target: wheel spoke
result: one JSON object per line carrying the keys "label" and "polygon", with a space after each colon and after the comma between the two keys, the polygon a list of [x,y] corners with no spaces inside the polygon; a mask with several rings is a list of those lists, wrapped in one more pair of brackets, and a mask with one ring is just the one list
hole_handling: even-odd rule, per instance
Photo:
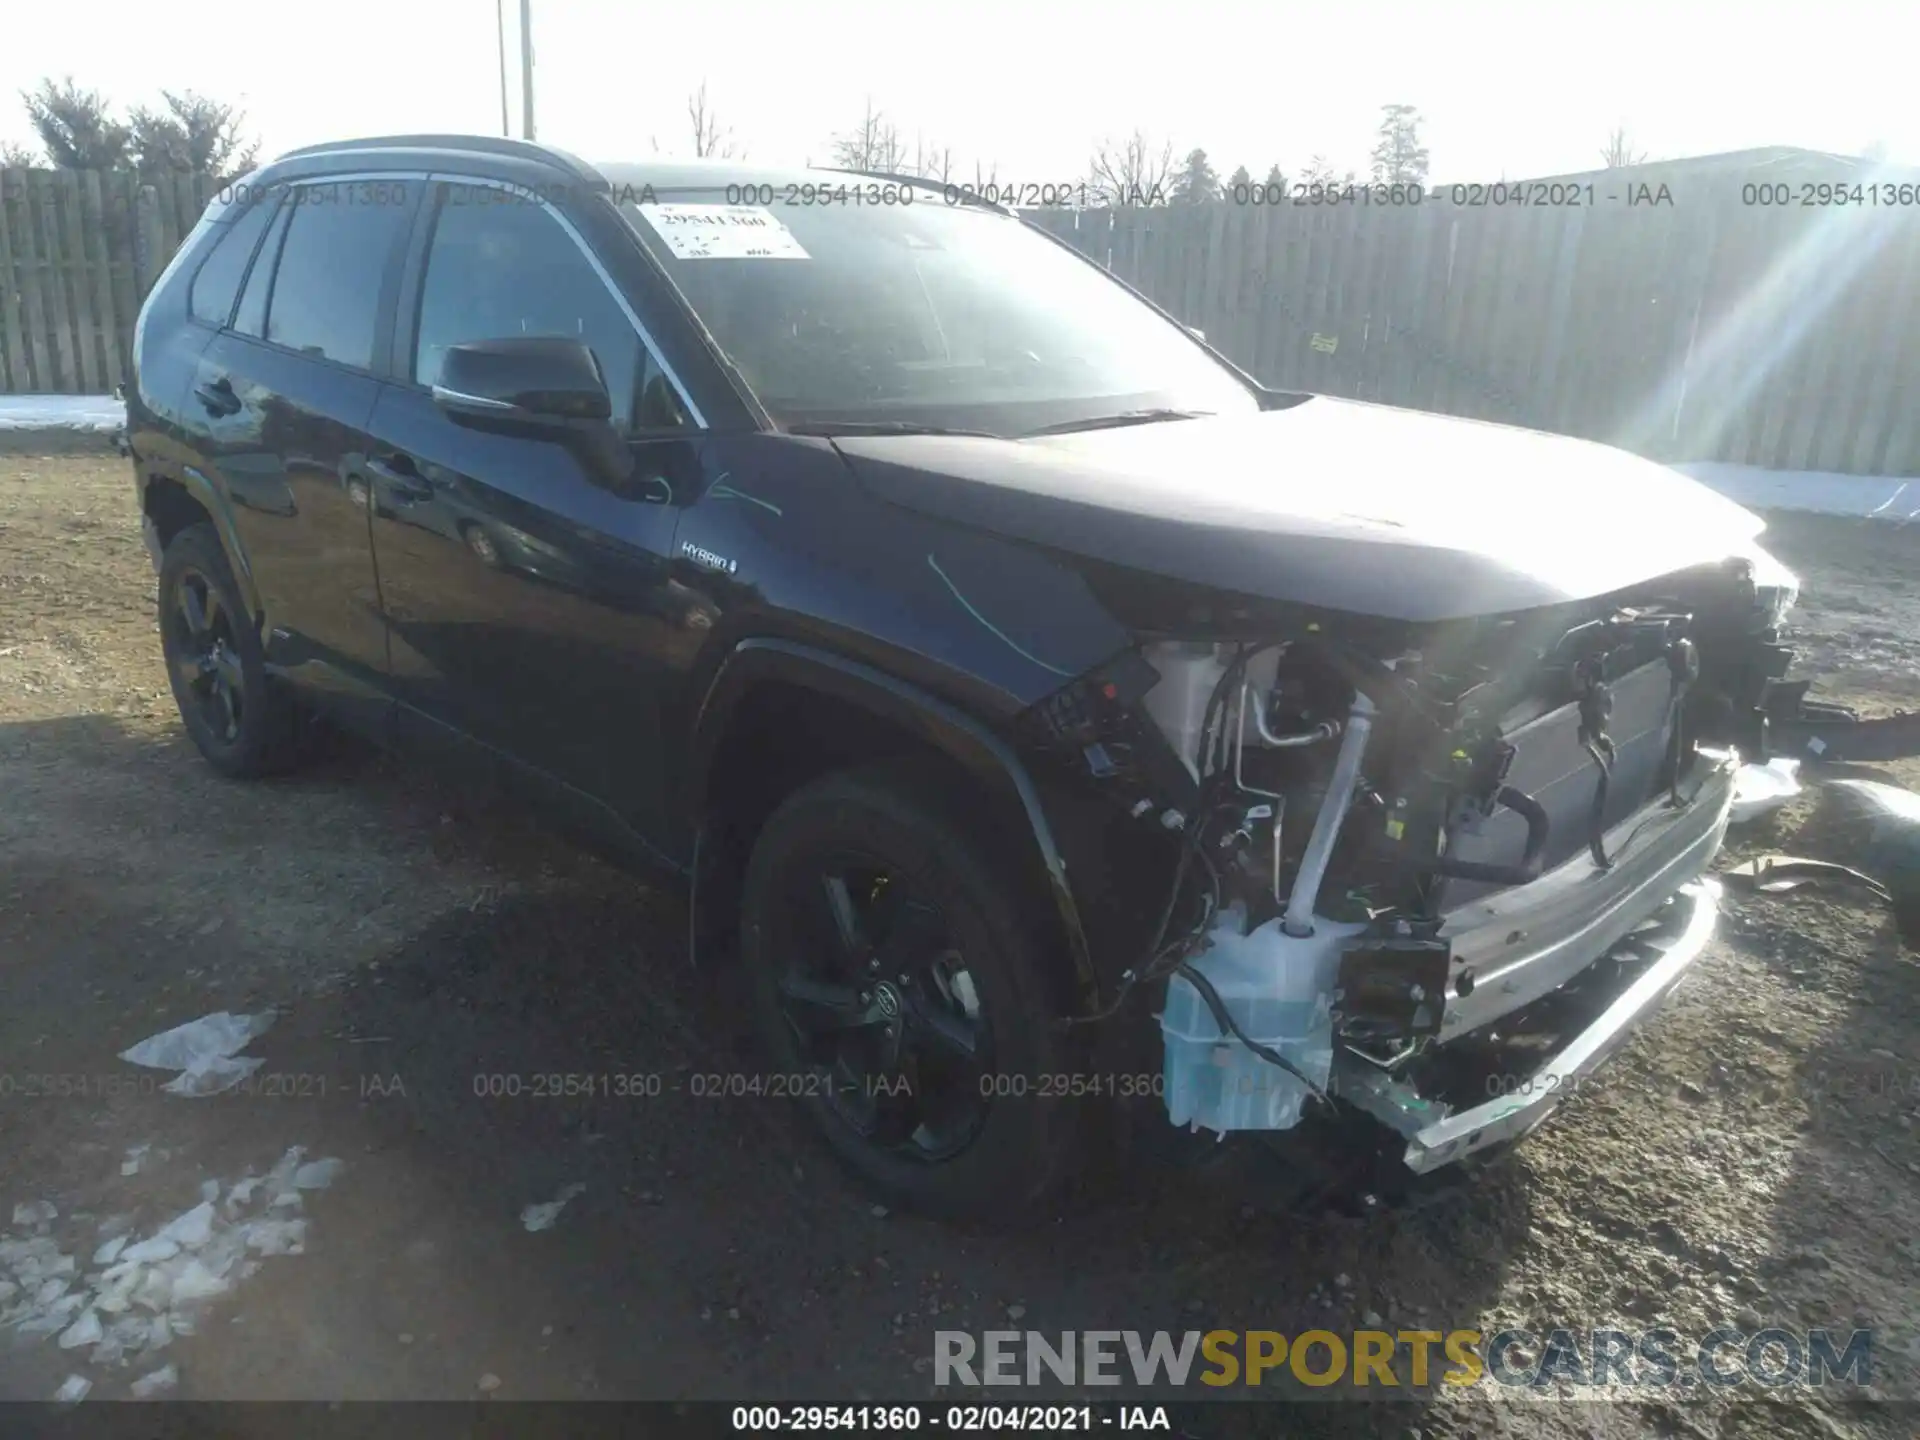
{"label": "wheel spoke", "polygon": [[871,1138],[882,1145],[899,1146],[908,1142],[919,1127],[919,1108],[910,1091],[910,1083],[902,1073],[894,1072],[873,1078],[871,1101]]}
{"label": "wheel spoke", "polygon": [[931,993],[923,989],[916,992],[910,1000],[907,1013],[917,1034],[925,1039],[931,1047],[957,1059],[973,1062],[978,1053],[978,1038],[974,1024],[948,1007],[937,993]]}
{"label": "wheel spoke", "polygon": [[852,961],[864,957],[866,946],[858,915],[844,875],[830,872],[822,878],[828,911],[843,955]]}
{"label": "wheel spoke", "polygon": [[231,741],[237,735],[239,724],[238,707],[232,687],[225,682],[224,678],[215,678],[214,692],[218,700],[222,722],[221,736],[225,740]]}
{"label": "wheel spoke", "polygon": [[791,1023],[803,1033],[815,1035],[862,1028],[874,1022],[854,985],[790,975],[780,981],[778,989],[783,1008]]}
{"label": "wheel spoke", "polygon": [[913,982],[930,982],[931,962],[944,948],[944,927],[939,912],[930,905],[911,899],[902,899],[891,907],[884,937],[876,951],[882,974],[894,977],[906,977]]}
{"label": "wheel spoke", "polygon": [[177,603],[190,635],[197,641],[203,641],[210,631],[211,621],[206,602],[207,597],[199,588],[192,576],[182,579],[177,594]]}
{"label": "wheel spoke", "polygon": [[210,658],[211,668],[226,686],[237,694],[244,691],[244,673],[238,656],[222,644]]}
{"label": "wheel spoke", "polygon": [[173,663],[174,672],[182,684],[192,693],[199,694],[204,690],[208,680],[208,672],[199,656],[190,654],[176,658]]}

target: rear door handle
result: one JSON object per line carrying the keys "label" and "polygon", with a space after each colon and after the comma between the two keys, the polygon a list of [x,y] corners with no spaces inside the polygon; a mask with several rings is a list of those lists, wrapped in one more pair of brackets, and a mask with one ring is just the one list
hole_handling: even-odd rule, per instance
{"label": "rear door handle", "polygon": [[379,481],[390,498],[399,503],[408,504],[420,503],[432,499],[432,488],[420,474],[410,457],[397,453],[383,457],[368,459],[365,469]]}
{"label": "rear door handle", "polygon": [[195,387],[194,394],[204,409],[213,416],[227,416],[236,413],[241,407],[241,402],[234,391],[230,379],[223,375]]}

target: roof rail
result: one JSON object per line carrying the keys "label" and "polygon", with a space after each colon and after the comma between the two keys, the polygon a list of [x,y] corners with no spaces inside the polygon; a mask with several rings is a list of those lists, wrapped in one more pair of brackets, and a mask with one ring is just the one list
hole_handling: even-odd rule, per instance
{"label": "roof rail", "polygon": [[604,183],[604,177],[591,166],[577,157],[551,146],[508,137],[455,134],[413,134],[360,138],[320,143],[284,152],[276,160],[331,154],[345,154],[368,150],[413,148],[472,152],[543,162],[571,172],[576,178],[591,183]]}

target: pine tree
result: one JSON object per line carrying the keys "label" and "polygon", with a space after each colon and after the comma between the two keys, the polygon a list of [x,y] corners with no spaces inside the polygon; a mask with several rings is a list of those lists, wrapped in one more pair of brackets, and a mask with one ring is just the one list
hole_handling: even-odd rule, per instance
{"label": "pine tree", "polygon": [[1421,117],[1414,106],[1400,104],[1384,105],[1376,144],[1371,154],[1373,182],[1377,184],[1424,184],[1428,176],[1429,155],[1420,138]]}
{"label": "pine tree", "polygon": [[1198,204],[1220,199],[1221,190],[1219,178],[1209,162],[1204,149],[1196,148],[1189,153],[1179,172],[1174,176],[1172,184],[1172,197],[1175,203]]}

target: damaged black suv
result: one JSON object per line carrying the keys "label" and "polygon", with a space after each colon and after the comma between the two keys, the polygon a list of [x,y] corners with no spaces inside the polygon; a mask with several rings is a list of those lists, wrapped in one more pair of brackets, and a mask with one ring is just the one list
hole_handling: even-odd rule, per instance
{"label": "damaged black suv", "polygon": [[601,840],[690,879],[696,956],[740,955],[767,1048],[766,1092],[795,1096],[846,1162],[891,1199],[950,1215],[1033,1212],[1122,1117],[1208,1132],[1283,1132],[1309,1117],[1373,1135],[1419,1173],[1516,1139],[1630,1033],[1701,953],[1716,914],[1706,868],[1723,839],[1736,764],[1763,751],[1793,578],[1755,545],[1759,519],[1655,463],[1572,439],[1264,388],[1102,269],[993,204],[915,179],[690,165],[597,166],[517,141],[415,135],[296,150],[222,193],[174,258],[139,318],[128,430],[172,687],[195,745],[224,775],[261,776],[297,762],[314,716],[526,791]]}

